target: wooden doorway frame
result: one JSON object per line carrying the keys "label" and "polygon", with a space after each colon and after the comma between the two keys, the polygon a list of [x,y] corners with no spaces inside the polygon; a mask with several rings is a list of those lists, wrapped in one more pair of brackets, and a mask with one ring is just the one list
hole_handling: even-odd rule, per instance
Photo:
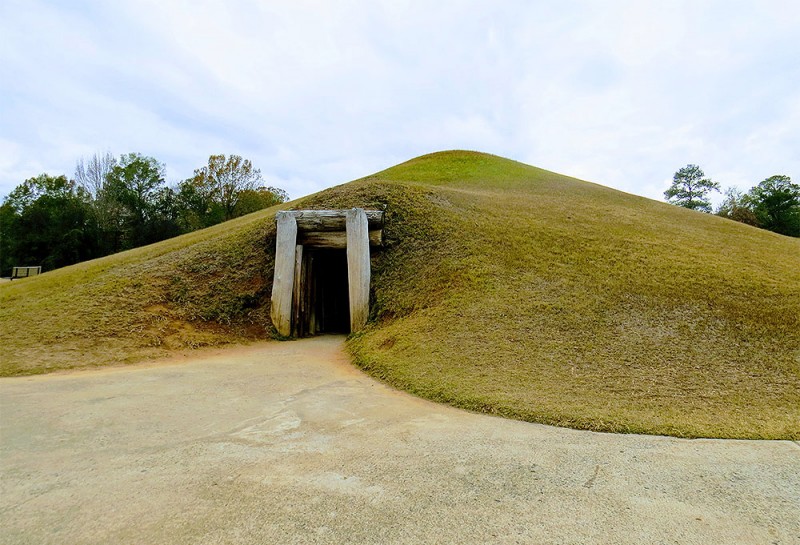
{"label": "wooden doorway frame", "polygon": [[302,271],[304,246],[320,248],[345,248],[347,255],[348,283],[350,319],[350,332],[357,332],[365,326],[369,312],[370,260],[370,246],[380,246],[382,242],[382,232],[384,220],[384,212],[380,210],[368,210],[355,208],[347,210],[313,210],[281,211],[276,214],[277,231],[274,276],[271,300],[271,319],[279,335],[290,337],[301,312],[300,299],[304,289]]}

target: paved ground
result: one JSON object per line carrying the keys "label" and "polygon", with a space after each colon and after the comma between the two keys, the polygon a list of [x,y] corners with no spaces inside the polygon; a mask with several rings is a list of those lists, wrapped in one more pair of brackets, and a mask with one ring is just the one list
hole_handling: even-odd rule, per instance
{"label": "paved ground", "polygon": [[0,543],[73,544],[371,543],[714,544],[800,544],[800,446],[794,443],[699,440],[579,432],[476,415],[423,401],[389,389],[348,366],[339,337],[322,337],[303,341],[264,344],[152,366],[0,380]]}

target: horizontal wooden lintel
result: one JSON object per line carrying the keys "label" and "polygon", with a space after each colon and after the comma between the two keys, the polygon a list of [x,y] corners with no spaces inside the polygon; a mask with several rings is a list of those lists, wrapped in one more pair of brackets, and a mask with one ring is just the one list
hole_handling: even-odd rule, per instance
{"label": "horizontal wooden lintel", "polygon": [[[344,232],[346,227],[346,216],[347,210],[292,210],[278,212],[277,216],[286,215],[292,216],[296,220],[298,232],[317,232],[340,231]],[[368,227],[370,231],[382,229],[384,222],[384,211],[380,210],[365,210],[368,222]]]}
{"label": "horizontal wooden lintel", "polygon": [[[346,248],[347,242],[347,238],[346,231],[299,231],[297,237],[297,244],[305,246],[317,248],[340,249]],[[368,236],[370,246],[375,247],[382,246],[382,230],[379,229],[369,230]]]}

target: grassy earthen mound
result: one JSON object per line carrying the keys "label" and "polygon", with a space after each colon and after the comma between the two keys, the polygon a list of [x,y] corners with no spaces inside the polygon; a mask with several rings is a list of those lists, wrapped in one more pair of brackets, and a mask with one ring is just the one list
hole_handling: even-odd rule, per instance
{"label": "grassy earthen mound", "polygon": [[[417,395],[474,410],[526,420],[587,429],[707,437],[800,438],[800,241],[727,220],[656,202],[486,154],[470,152],[444,152],[424,156],[376,174],[283,206],[293,208],[386,207],[386,247],[373,255],[373,300],[370,325],[347,341],[357,364],[373,375]],[[56,369],[139,361],[183,349],[271,336],[268,316],[275,234],[274,208],[172,240],[0,286],[1,371],[6,375],[38,373]]]}

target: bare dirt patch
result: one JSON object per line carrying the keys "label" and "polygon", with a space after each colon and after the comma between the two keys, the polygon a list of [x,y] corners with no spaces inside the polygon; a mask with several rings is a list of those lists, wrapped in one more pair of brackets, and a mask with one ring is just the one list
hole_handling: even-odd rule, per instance
{"label": "bare dirt patch", "polygon": [[695,440],[568,430],[474,414],[415,398],[370,379],[350,364],[339,336],[191,352],[143,366],[0,379],[0,484],[0,543],[427,543],[659,543],[796,543],[800,531],[800,456],[794,442]]}

